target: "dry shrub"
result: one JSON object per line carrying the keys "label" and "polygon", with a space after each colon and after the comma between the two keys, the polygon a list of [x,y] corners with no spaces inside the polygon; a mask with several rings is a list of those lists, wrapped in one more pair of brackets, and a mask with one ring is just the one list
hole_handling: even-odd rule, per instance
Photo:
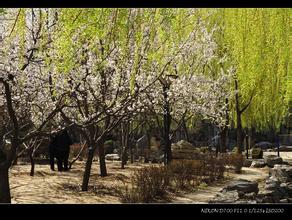
{"label": "dry shrub", "polygon": [[167,188],[170,182],[169,179],[169,173],[166,167],[160,167],[150,166],[152,167],[143,168],[138,170],[134,172],[131,178],[131,183],[132,187],[129,189],[127,186],[125,192],[121,194],[123,202],[131,203],[133,202],[138,203],[142,202],[143,203],[147,203],[153,201],[157,198],[161,198],[165,196]]}
{"label": "dry shrub", "polygon": [[225,154],[223,157],[225,161],[225,164],[233,168],[236,174],[237,173],[241,173],[241,170],[243,166],[245,158],[244,157],[242,154],[234,153],[230,153],[232,154]]}
{"label": "dry shrub", "polygon": [[213,154],[209,153],[201,154],[200,159],[192,160],[173,160],[169,165],[162,167],[153,166],[140,169],[134,172],[131,178],[131,187],[125,187],[125,190],[121,194],[122,201],[128,203],[146,203],[151,202],[157,199],[165,197],[168,191],[185,190],[196,189],[200,184],[203,181],[207,183],[211,183],[217,179],[223,177],[225,169],[225,165],[224,158],[217,157]]}
{"label": "dry shrub", "polygon": [[220,157],[215,157],[217,156],[213,153],[207,153],[200,156],[203,162],[203,171],[202,178],[205,182],[210,183],[218,179],[223,178],[225,170],[225,164],[224,159]]}
{"label": "dry shrub", "polygon": [[176,189],[188,189],[189,187],[193,187],[197,185],[198,185],[200,176],[201,176],[203,166],[202,161],[198,160],[174,160],[169,164],[167,168],[170,174],[171,178],[175,185]]}

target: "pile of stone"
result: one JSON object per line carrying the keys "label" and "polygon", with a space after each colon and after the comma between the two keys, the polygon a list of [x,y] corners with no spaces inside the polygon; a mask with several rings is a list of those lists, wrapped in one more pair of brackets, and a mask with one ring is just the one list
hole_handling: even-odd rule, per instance
{"label": "pile of stone", "polygon": [[252,159],[248,159],[246,160],[244,165],[245,167],[262,168],[266,166],[272,168],[277,164],[288,164],[285,160],[284,162],[282,158],[275,155],[267,155],[262,159],[258,159],[254,160]]}
{"label": "pile of stone", "polygon": [[119,161],[120,159],[120,158],[119,154],[106,154],[105,157],[106,160],[115,161]]}
{"label": "pile of stone", "polygon": [[287,165],[283,164],[281,165],[277,164],[272,168],[271,168],[269,177],[265,182],[265,188],[258,194],[258,198],[257,199],[259,203],[292,203],[292,166]]}
{"label": "pile of stone", "polygon": [[279,147],[279,151],[284,152],[292,152],[292,146],[289,146],[283,145]]}
{"label": "pile of stone", "polygon": [[266,180],[263,188],[259,191],[258,183],[242,179],[238,180],[232,182],[221,190],[209,203],[239,203],[243,204],[256,203],[292,203],[292,166],[285,164],[275,164],[273,163],[282,161],[277,157],[267,157],[264,161],[260,161],[265,163],[269,166],[274,166],[270,170],[269,176]]}
{"label": "pile of stone", "polygon": [[272,168],[275,166],[273,165],[280,164],[285,164],[285,163],[282,158],[275,155],[266,155],[268,156],[264,156],[264,160],[268,167]]}
{"label": "pile of stone", "polygon": [[263,150],[259,147],[256,147],[252,148],[252,152],[251,150],[252,155],[252,159],[262,159],[263,157]]}
{"label": "pile of stone", "polygon": [[243,179],[242,179],[237,180],[232,182],[221,190],[213,199],[208,202],[211,203],[223,203],[250,204],[257,203],[256,198],[257,195],[259,191],[258,183]]}
{"label": "pile of stone", "polygon": [[178,142],[171,145],[172,154],[172,158],[175,159],[194,159],[197,154],[198,154],[198,150],[195,147],[195,146],[188,142],[184,140],[182,140]]}
{"label": "pile of stone", "polygon": [[262,168],[266,166],[266,164],[264,160],[265,159],[256,159],[258,160],[253,160],[250,167],[257,168]]}

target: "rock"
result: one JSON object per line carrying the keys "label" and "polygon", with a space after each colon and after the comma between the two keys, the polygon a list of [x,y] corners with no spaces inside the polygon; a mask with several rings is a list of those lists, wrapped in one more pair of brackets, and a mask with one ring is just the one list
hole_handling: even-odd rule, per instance
{"label": "rock", "polygon": [[284,145],[279,147],[279,151],[284,152],[292,152],[292,146],[288,146]]}
{"label": "rock", "polygon": [[257,204],[257,201],[255,200],[244,200],[240,199],[240,200],[235,201],[235,204]]}
{"label": "rock", "polygon": [[292,182],[292,166],[286,165],[281,165],[278,164],[274,165],[274,168],[270,169],[270,176],[272,176],[276,178],[281,182]]}
{"label": "rock", "polygon": [[280,187],[280,183],[281,184],[279,180],[274,177],[271,177],[267,179],[265,183],[265,189],[268,190],[272,190],[272,191],[276,190]]}
{"label": "rock", "polygon": [[262,160],[255,160],[257,161],[253,161],[251,165],[251,167],[256,168],[262,168],[266,166],[266,163]]}
{"label": "rock", "polygon": [[289,165],[289,162],[287,161],[283,161],[282,164],[285,165]]}
{"label": "rock", "polygon": [[195,148],[196,147],[192,144],[184,140],[182,140],[176,143],[171,145],[172,150],[194,150]]}
{"label": "rock", "polygon": [[208,202],[211,203],[223,203],[242,204],[255,204],[257,203],[255,195],[257,194],[253,193],[243,194],[241,196],[239,195],[241,194],[236,191],[228,191],[226,192],[218,193],[213,199]]}
{"label": "rock", "polygon": [[243,167],[250,167],[253,161],[252,159],[245,159],[243,165]]}
{"label": "rock", "polygon": [[287,193],[288,197],[292,197],[292,183],[281,183],[279,189],[280,190],[283,192]]}
{"label": "rock", "polygon": [[251,149],[253,150],[251,151],[252,155],[252,159],[262,159],[263,157],[263,150],[260,148],[256,147]]}
{"label": "rock", "polygon": [[288,199],[282,199],[278,202],[283,203],[288,203],[289,202]]}
{"label": "rock", "polygon": [[264,155],[264,160],[267,165],[268,166],[272,168],[273,168],[275,164],[281,164],[283,163],[283,159],[282,158],[275,155],[266,155],[265,157]]}
{"label": "rock", "polygon": [[273,144],[269,142],[258,142],[260,143],[256,143],[255,146],[256,148],[265,149],[274,148],[274,144]]}
{"label": "rock", "polygon": [[249,181],[244,179],[240,179],[232,182],[228,185],[222,189],[222,192],[234,191],[235,189],[239,194],[244,193],[255,193],[257,194],[259,190],[258,185],[258,183],[256,182]]}
{"label": "rock", "polygon": [[230,191],[228,192],[220,193],[216,194],[216,196],[212,199],[208,202],[211,203],[235,203],[239,198],[238,192],[236,191]]}
{"label": "rock", "polygon": [[282,196],[281,195],[278,191],[268,190],[265,190],[261,191],[258,195],[258,196],[257,200],[261,203],[279,203],[280,200]]}
{"label": "rock", "polygon": [[115,159],[115,161],[120,160],[120,156],[117,154],[107,154],[106,156],[105,154],[105,158],[106,160],[110,160],[114,161]]}
{"label": "rock", "polygon": [[175,159],[195,159],[199,153],[200,153],[198,149],[195,148],[195,146],[188,142],[184,140],[182,140],[176,143],[174,143],[171,145],[172,153],[172,158]]}

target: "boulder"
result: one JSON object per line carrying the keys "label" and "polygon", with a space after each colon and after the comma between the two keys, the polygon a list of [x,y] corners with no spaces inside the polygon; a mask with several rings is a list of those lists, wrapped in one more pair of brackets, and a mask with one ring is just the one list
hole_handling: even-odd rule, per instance
{"label": "boulder", "polygon": [[243,167],[250,167],[253,161],[252,159],[245,159],[243,165]]}
{"label": "boulder", "polygon": [[262,159],[263,157],[263,150],[261,148],[257,147],[254,148],[253,147],[251,151],[252,155],[252,159]]}
{"label": "boulder", "polygon": [[251,167],[256,168],[262,168],[266,166],[266,163],[262,160],[254,160],[251,165]]}
{"label": "boulder", "polygon": [[108,160],[110,160],[115,161],[120,160],[120,156],[117,154],[107,154],[106,156],[105,154],[105,159]]}
{"label": "boulder", "polygon": [[256,143],[255,146],[256,148],[265,149],[265,150],[268,149],[274,148],[274,144],[273,144],[269,142],[258,142],[260,143]]}
{"label": "boulder", "polygon": [[265,157],[264,155],[264,160],[268,167],[273,168],[275,164],[281,164],[283,163],[283,159],[282,158],[275,155],[266,155]]}
{"label": "boulder", "polygon": [[279,147],[279,151],[284,152],[292,152],[292,146],[289,146],[283,145]]}
{"label": "boulder", "polygon": [[260,191],[260,193],[258,195],[257,199],[259,203],[279,203],[280,200],[282,196],[281,195],[278,191],[268,190],[262,190],[264,191]]}
{"label": "boulder", "polygon": [[228,192],[220,193],[216,194],[216,196],[212,199],[208,202],[211,203],[235,203],[239,198],[238,192],[236,191],[230,191]]}
{"label": "boulder", "polygon": [[172,158],[175,159],[192,159],[196,158],[196,156],[200,153],[198,149],[195,148],[195,146],[188,142],[184,140],[182,140],[176,143],[174,143],[171,145],[172,153]]}
{"label": "boulder", "polygon": [[257,203],[256,198],[256,194],[254,193],[247,193],[247,194],[236,192],[238,191],[224,191],[226,192],[217,193],[215,197],[208,202],[211,203],[223,203],[242,204],[253,204]]}
{"label": "boulder", "polygon": [[270,176],[277,178],[280,182],[292,182],[292,166],[286,165],[281,165],[277,164],[271,169],[270,170]]}
{"label": "boulder", "polygon": [[257,194],[259,190],[258,185],[258,183],[243,179],[240,179],[232,182],[222,189],[222,192],[233,191],[235,190],[236,191],[240,194],[243,193],[243,194],[250,193],[255,193]]}
{"label": "boulder", "polygon": [[292,183],[281,183],[279,187],[280,190],[286,193],[287,193],[287,197],[292,197]]}
{"label": "boulder", "polygon": [[289,203],[288,199],[282,199],[278,202],[281,203]]}
{"label": "boulder", "polygon": [[195,148],[195,146],[189,142],[184,140],[180,140],[180,141],[171,145],[171,149],[174,150],[194,150]]}
{"label": "boulder", "polygon": [[265,190],[272,190],[272,191],[276,190],[280,187],[280,183],[281,184],[279,180],[274,177],[271,177],[267,179],[265,183]]}

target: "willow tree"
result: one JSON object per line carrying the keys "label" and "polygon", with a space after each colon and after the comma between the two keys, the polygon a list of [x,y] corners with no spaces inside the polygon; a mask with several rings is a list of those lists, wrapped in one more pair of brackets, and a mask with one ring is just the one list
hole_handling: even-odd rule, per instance
{"label": "willow tree", "polygon": [[223,49],[229,57],[230,61],[229,65],[233,66],[234,70],[234,84],[232,89],[236,92],[235,98],[231,103],[231,116],[237,127],[237,145],[239,152],[241,152],[243,143],[243,128],[254,128],[261,130],[269,128],[278,129],[283,115],[287,109],[284,99],[285,96],[287,75],[289,71],[288,67],[289,57],[289,17],[291,13],[291,9],[218,9],[217,18],[219,22],[222,33],[219,43],[223,45]]}

